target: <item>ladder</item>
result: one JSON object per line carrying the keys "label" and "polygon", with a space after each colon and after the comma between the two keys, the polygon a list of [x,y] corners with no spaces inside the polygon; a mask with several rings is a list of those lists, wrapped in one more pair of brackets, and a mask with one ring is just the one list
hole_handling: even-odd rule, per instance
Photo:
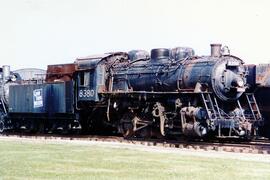
{"label": "ladder", "polygon": [[[0,110],[3,109],[4,112],[2,113],[7,114],[7,110],[5,106],[3,98],[1,96],[0,103]],[[1,107],[2,105],[2,108]]]}
{"label": "ladder", "polygon": [[[207,114],[210,120],[215,120],[219,117],[218,116],[220,117],[221,116],[220,114],[219,107],[218,107],[216,99],[215,98],[214,104],[209,93],[201,93],[201,97],[202,97],[205,108],[206,108]],[[216,110],[217,108],[219,110],[217,111]],[[216,111],[217,112],[219,113],[217,115]],[[216,106],[216,109],[215,108]]]}
{"label": "ladder", "polygon": [[262,116],[259,109],[255,98],[253,93],[246,93],[246,98],[248,102],[250,110],[251,110],[252,116],[255,121],[262,120]]}
{"label": "ladder", "polygon": [[241,116],[245,121],[246,119],[244,112],[244,111],[238,98],[237,103],[240,110]]}
{"label": "ladder", "polygon": [[221,137],[221,124],[217,121],[223,119],[223,116],[221,114],[221,110],[218,105],[217,99],[214,96],[212,101],[211,94],[209,93],[201,93],[201,96],[203,100],[205,108],[206,108],[207,113],[208,117],[211,120],[210,127],[211,125],[214,130],[217,124],[218,126],[218,136]]}

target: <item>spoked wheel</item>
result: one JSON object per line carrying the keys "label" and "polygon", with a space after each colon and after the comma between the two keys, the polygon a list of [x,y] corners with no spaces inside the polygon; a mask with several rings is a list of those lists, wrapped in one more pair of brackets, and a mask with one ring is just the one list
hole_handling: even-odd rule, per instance
{"label": "spoked wheel", "polygon": [[126,138],[129,138],[134,136],[133,125],[132,123],[128,123],[125,122],[121,123],[121,131],[122,135]]}
{"label": "spoked wheel", "polygon": [[120,121],[119,125],[119,129],[124,138],[129,138],[135,135],[133,134],[135,133],[133,129],[134,129],[134,128],[132,121],[133,117],[134,119],[134,115],[131,113],[128,113],[124,114],[124,115]]}
{"label": "spoked wheel", "polygon": [[150,139],[151,138],[153,134],[152,129],[151,127],[146,127],[144,128],[140,130],[139,130],[137,134],[139,134],[137,136],[144,139]]}
{"label": "spoked wheel", "polygon": [[134,136],[142,138],[147,138],[151,137],[151,133],[152,131],[151,127],[149,127],[150,122],[144,119],[139,116],[138,116],[133,113],[126,113],[122,118],[119,125],[120,127],[120,131],[125,138],[133,137]]}

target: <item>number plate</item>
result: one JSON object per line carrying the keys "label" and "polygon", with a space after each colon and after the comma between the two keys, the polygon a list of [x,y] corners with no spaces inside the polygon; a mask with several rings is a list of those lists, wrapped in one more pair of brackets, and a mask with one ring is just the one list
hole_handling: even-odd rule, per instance
{"label": "number plate", "polygon": [[95,93],[96,92],[92,89],[82,89],[80,90],[79,91],[79,97],[82,98],[89,98],[94,97]]}

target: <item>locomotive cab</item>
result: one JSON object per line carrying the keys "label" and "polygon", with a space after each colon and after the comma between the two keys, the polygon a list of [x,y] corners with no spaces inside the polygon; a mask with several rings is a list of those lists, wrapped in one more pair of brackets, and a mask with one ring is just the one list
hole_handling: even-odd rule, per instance
{"label": "locomotive cab", "polygon": [[97,65],[96,67],[92,69],[92,68],[78,72],[77,77],[77,93],[78,101],[91,101],[96,102],[100,101],[98,94],[103,88],[105,80],[104,74],[104,70],[105,70],[103,65]]}
{"label": "locomotive cab", "polygon": [[127,62],[128,60],[128,54],[123,52],[117,52],[113,53],[104,53],[106,54],[88,56],[88,57],[79,58],[75,61],[76,67],[76,75],[76,88],[77,98],[78,102],[100,102],[101,100],[101,96],[100,98],[99,93],[104,92],[106,89],[106,84],[105,86],[107,75],[105,69],[112,67],[116,64],[120,62]]}

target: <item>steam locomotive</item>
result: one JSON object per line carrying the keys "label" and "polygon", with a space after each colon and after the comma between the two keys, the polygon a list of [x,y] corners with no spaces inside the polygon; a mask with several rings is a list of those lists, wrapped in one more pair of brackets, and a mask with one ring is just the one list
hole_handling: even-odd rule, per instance
{"label": "steam locomotive", "polygon": [[[121,134],[125,137],[138,136],[142,137],[161,136],[171,136],[184,135],[190,137],[206,137],[210,136],[221,137],[249,137],[258,135],[258,128],[263,119],[252,91],[249,91],[247,81],[248,71],[241,59],[230,54],[227,47],[221,48],[221,44],[211,44],[211,56],[195,56],[193,48],[181,47],[170,49],[160,48],[151,50],[151,54],[142,50],[135,50],[128,52],[117,52],[78,58],[73,64],[49,65],[47,69],[45,82],[35,83],[36,84],[21,83],[15,79],[13,84],[8,86],[8,100],[2,101],[6,96],[1,92],[1,110],[0,131],[9,130],[41,131],[46,132],[61,131],[66,132],[75,131],[92,132],[98,130],[106,131],[110,129]],[[1,89],[11,80],[4,68],[1,83]]]}

